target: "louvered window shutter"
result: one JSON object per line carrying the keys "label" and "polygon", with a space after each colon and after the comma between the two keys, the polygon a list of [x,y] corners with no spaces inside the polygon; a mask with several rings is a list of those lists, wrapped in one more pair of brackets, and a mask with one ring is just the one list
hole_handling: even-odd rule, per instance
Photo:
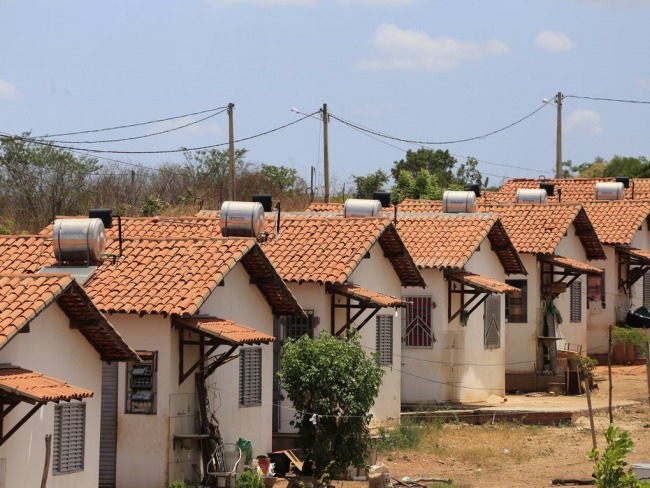
{"label": "louvered window shutter", "polygon": [[239,393],[239,406],[256,406],[261,405],[261,378],[262,352],[261,348],[243,348],[240,354],[240,370]]}
{"label": "louvered window shutter", "polygon": [[379,355],[379,363],[384,366],[391,366],[393,363],[393,315],[378,315],[376,318],[376,349]]}
{"label": "louvered window shutter", "polygon": [[570,293],[570,322],[575,323],[581,322],[582,318],[582,283],[580,280],[576,280],[571,284]]}
{"label": "louvered window shutter", "polygon": [[492,349],[501,347],[500,337],[501,319],[501,297],[498,295],[491,295],[485,300],[484,325],[484,347]]}
{"label": "louvered window shutter", "polygon": [[79,403],[75,404],[65,404],[55,406],[53,442],[53,474],[61,474],[82,471],[84,467],[85,416],[86,403]]}

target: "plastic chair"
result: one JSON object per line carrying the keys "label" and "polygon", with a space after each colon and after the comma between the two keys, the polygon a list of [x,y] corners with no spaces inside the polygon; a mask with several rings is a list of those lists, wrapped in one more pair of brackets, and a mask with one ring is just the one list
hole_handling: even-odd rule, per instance
{"label": "plastic chair", "polygon": [[242,451],[235,443],[224,443],[217,446],[212,454],[210,459],[207,464],[206,469],[207,475],[215,477],[217,488],[219,485],[219,478],[226,478],[225,487],[230,488],[235,485],[230,480],[235,481],[237,468],[242,456]]}

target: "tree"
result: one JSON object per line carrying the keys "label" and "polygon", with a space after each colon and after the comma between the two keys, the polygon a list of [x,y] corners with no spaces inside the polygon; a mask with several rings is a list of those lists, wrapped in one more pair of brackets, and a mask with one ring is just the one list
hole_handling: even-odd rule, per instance
{"label": "tree", "polygon": [[355,197],[363,199],[371,199],[374,193],[380,191],[388,181],[388,175],[383,170],[379,169],[371,174],[364,176],[359,176],[353,175],[353,177],[356,187]]}
{"label": "tree", "polygon": [[280,166],[261,164],[261,175],[282,192],[290,192],[296,189],[295,186],[298,179],[297,170],[294,168],[289,168],[284,166]]}
{"label": "tree", "polygon": [[605,168],[604,175],[609,177],[626,176],[633,178],[638,178],[647,177],[650,173],[650,164],[646,158],[642,156],[638,158],[630,157],[626,157],[615,155],[609,162]]}
{"label": "tree", "polygon": [[2,195],[7,201],[6,205],[14,209],[14,215],[24,226],[34,231],[39,230],[56,215],[74,215],[86,213],[94,196],[90,188],[91,176],[101,168],[96,159],[86,156],[76,156],[67,150],[29,139],[30,133],[23,133],[20,137],[0,139],[0,174],[2,186]]}
{"label": "tree", "polygon": [[401,172],[406,171],[415,179],[421,171],[425,170],[430,174],[436,176],[441,186],[444,186],[453,180],[453,176],[452,169],[457,161],[447,150],[434,150],[421,148],[416,151],[407,150],[405,159],[394,162],[391,171],[394,180],[397,181]]}
{"label": "tree", "polygon": [[369,425],[371,418],[369,412],[379,391],[383,370],[375,357],[368,357],[361,346],[358,333],[352,330],[345,338],[330,335],[327,331],[321,331],[314,340],[306,335],[297,340],[286,340],[278,376],[296,411],[295,418],[292,424],[298,428],[300,446],[306,453],[313,475],[319,478],[324,474],[335,476],[345,471],[348,466],[363,467],[366,462],[370,440]]}
{"label": "tree", "polygon": [[443,186],[440,182],[437,175],[433,175],[425,170],[421,170],[415,178],[408,171],[402,171],[399,175],[396,183],[391,189],[391,200],[399,203],[406,198],[415,199],[426,199],[437,200],[442,199],[445,190],[462,190],[463,186],[456,181],[450,181],[447,185]]}

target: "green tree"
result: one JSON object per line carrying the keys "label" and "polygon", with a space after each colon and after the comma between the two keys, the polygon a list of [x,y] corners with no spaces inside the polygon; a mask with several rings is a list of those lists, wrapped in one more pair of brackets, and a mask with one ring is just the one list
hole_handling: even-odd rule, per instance
{"label": "green tree", "polygon": [[314,476],[319,478],[326,474],[335,476],[345,471],[348,466],[362,467],[366,463],[370,440],[369,425],[371,418],[369,412],[379,391],[383,370],[375,357],[368,357],[361,346],[358,333],[352,330],[345,338],[330,335],[327,331],[321,331],[314,340],[306,335],[297,340],[288,340],[285,344],[278,375],[282,385],[296,410],[295,419],[291,424],[298,428],[300,446],[306,454]]}
{"label": "green tree", "polygon": [[[206,197],[210,204],[217,206],[228,198],[228,186],[230,165],[228,150],[222,150],[213,148],[208,150],[184,151],[185,161],[185,167],[190,177],[190,184],[197,195]],[[235,168],[235,179],[246,170],[247,165],[244,158],[248,150],[244,148],[235,150],[234,164]]]}
{"label": "green tree", "polygon": [[75,156],[71,152],[37,141],[29,140],[30,133],[24,133],[19,137],[0,138],[0,175],[2,186],[2,195],[12,209],[16,219],[21,225],[32,230],[39,230],[56,215],[73,215],[86,214],[94,195],[90,189],[91,176],[101,168],[96,159],[86,156]]}
{"label": "green tree", "polygon": [[621,431],[612,424],[606,429],[605,436],[607,445],[602,454],[596,449],[592,449],[588,454],[588,458],[595,462],[593,476],[595,484],[598,488],[631,488],[641,487],[642,485],[633,473],[626,471],[627,462],[625,460],[625,456],[629,453],[633,452],[634,443],[627,431]]}
{"label": "green tree", "polygon": [[608,163],[604,171],[604,175],[609,177],[624,176],[638,178],[647,177],[650,173],[650,165],[647,159],[642,156],[638,158],[630,157],[625,157],[616,155]]}
{"label": "green tree", "polygon": [[373,173],[363,176],[352,175],[356,186],[355,198],[369,199],[372,198],[373,194],[381,190],[388,181],[388,175],[383,170],[379,169]]}
{"label": "green tree", "polygon": [[444,186],[451,182],[454,178],[452,170],[457,161],[447,150],[435,150],[421,148],[416,151],[408,150],[405,158],[394,162],[391,171],[394,181],[398,180],[401,172],[406,171],[415,179],[422,170],[426,170],[430,174],[436,176],[440,185]]}
{"label": "green tree", "polygon": [[261,168],[260,171],[263,177],[279,189],[282,193],[294,191],[298,178],[297,170],[294,168],[289,168],[284,166],[280,166],[261,164]]}
{"label": "green tree", "polygon": [[426,199],[437,200],[442,199],[445,190],[462,190],[463,186],[456,181],[452,181],[443,186],[436,175],[431,174],[425,170],[421,170],[419,174],[415,177],[406,171],[402,171],[398,176],[397,182],[391,189],[391,200],[399,203],[406,198],[413,199]]}

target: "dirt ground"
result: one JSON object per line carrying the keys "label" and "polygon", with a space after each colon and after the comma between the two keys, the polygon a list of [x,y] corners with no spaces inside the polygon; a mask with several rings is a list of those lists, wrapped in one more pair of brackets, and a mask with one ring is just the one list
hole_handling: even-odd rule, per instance
{"label": "dirt ground", "polygon": [[[593,447],[589,416],[579,416],[571,425],[547,427],[505,424],[471,425],[460,423],[446,423],[437,435],[427,440],[414,451],[382,453],[378,454],[378,462],[385,463],[393,479],[440,478],[453,479],[453,487],[546,487],[551,485],[551,480],[560,478],[589,479],[593,470],[593,462],[587,459],[586,453]],[[635,452],[627,457],[628,464],[650,463],[650,410],[648,406],[648,390],[646,366],[613,366],[613,400],[630,400],[637,403],[613,409],[614,425],[629,432],[635,444]],[[608,405],[609,385],[607,367],[598,367],[594,373],[595,387],[591,399],[600,406]],[[602,451],[605,446],[604,430],[609,426],[609,411],[599,411],[594,416],[597,447]],[[562,397],[562,402],[569,402],[576,410],[587,409],[587,400],[584,394],[580,396]],[[540,396],[535,399],[543,405],[550,397]]]}

